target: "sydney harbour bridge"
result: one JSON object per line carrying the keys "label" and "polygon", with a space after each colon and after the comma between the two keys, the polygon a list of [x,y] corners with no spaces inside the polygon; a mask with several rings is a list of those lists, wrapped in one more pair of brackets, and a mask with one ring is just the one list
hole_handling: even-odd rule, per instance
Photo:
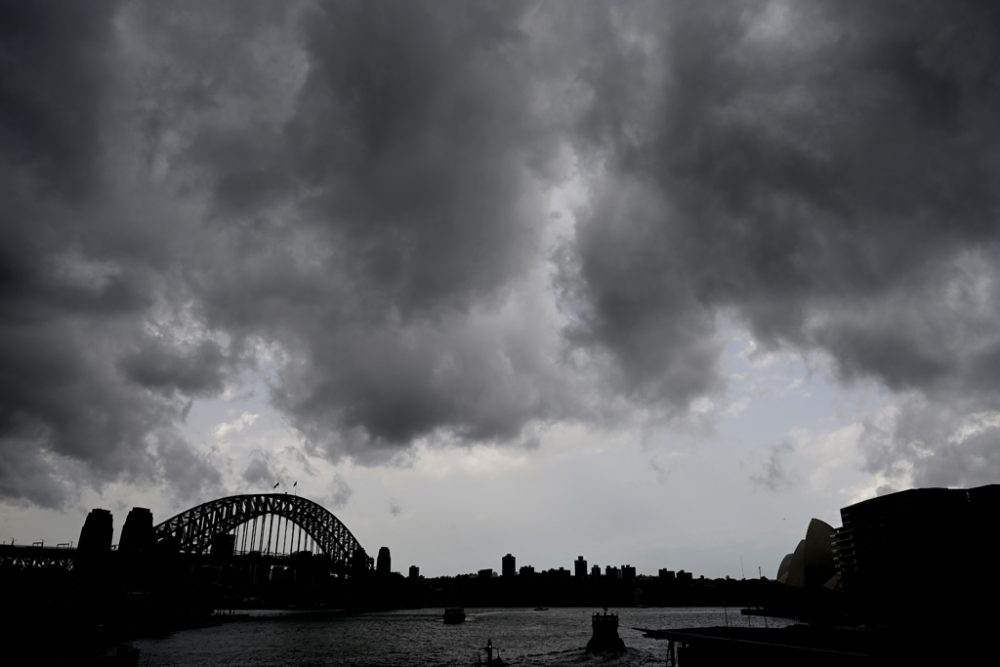
{"label": "sydney harbour bridge", "polygon": [[210,501],[180,513],[153,528],[154,541],[159,544],[172,544],[180,553],[203,554],[212,551],[242,554],[256,552],[262,555],[284,555],[304,551],[327,555],[335,569],[346,571],[367,564],[369,560],[365,551],[351,532],[336,516],[317,503],[299,496],[283,494],[250,494],[230,496]]}
{"label": "sydney harbour bridge", "polygon": [[123,526],[117,548],[112,548],[113,520],[108,510],[94,509],[88,516],[75,549],[64,545],[49,548],[39,543],[30,546],[0,545],[0,563],[19,567],[50,566],[72,569],[81,556],[113,551],[125,554],[165,553],[218,560],[241,556],[276,559],[307,553],[322,557],[331,573],[346,575],[372,569],[372,560],[345,524],[323,506],[304,497],[282,493],[230,495],[203,503],[154,525],[149,509],[133,508]]}
{"label": "sydney harbour bridge", "polygon": [[394,608],[418,605],[424,589],[418,577],[407,578],[391,571],[387,547],[380,548],[378,569],[347,525],[320,504],[301,496],[284,493],[260,493],[228,496],[204,502],[156,523],[149,508],[133,507],[119,527],[109,509],[90,509],[76,544],[0,544],[0,582],[10,622],[28,619],[27,628],[66,635],[123,636],[157,635],[180,628],[215,623],[217,619],[243,609],[353,610]]}

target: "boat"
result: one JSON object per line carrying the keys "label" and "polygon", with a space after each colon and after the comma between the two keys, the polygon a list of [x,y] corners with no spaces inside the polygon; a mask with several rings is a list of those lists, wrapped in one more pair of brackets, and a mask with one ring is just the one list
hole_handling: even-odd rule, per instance
{"label": "boat", "polygon": [[459,606],[450,606],[445,608],[443,619],[445,624],[458,624],[464,622],[466,618],[464,608]]}
{"label": "boat", "polygon": [[[486,656],[485,662],[482,658],[481,654],[477,655],[477,665],[480,667],[506,667],[506,663],[502,659],[500,655],[500,648],[495,648],[492,644],[492,639],[489,639],[484,649]],[[496,651],[496,655],[494,657],[494,650]]]}
{"label": "boat", "polygon": [[619,619],[617,614],[609,614],[606,607],[603,614],[595,612],[592,617],[592,636],[586,647],[587,653],[601,653],[620,654],[625,652],[626,648],[623,641],[618,634]]}

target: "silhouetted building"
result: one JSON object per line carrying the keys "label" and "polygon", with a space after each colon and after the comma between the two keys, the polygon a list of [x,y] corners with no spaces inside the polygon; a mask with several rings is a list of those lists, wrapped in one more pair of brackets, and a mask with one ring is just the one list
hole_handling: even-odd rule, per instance
{"label": "silhouetted building", "polygon": [[582,555],[575,560],[574,565],[574,572],[576,577],[581,578],[585,578],[587,574],[587,562]]}
{"label": "silhouetted building", "polygon": [[630,564],[626,564],[621,566],[621,576],[622,580],[627,581],[634,581],[636,577],[636,568]]}
{"label": "silhouetted building", "polygon": [[591,573],[590,574],[592,578],[599,578],[601,575],[601,570],[599,564],[594,564],[591,569]]}
{"label": "silhouetted building", "polygon": [[611,579],[616,580],[620,579],[620,570],[616,567],[608,565],[605,569],[605,577]]}
{"label": "silhouetted building", "polygon": [[793,553],[785,556],[780,563],[776,579],[781,583],[794,587],[815,589],[824,586],[833,590],[837,585],[837,572],[834,565],[833,546],[835,531],[829,524],[814,518],[809,523],[805,538],[800,540]]}
{"label": "silhouetted building", "polygon": [[113,534],[113,519],[110,511],[103,509],[93,509],[89,513],[82,528],[78,544],[78,550],[82,553],[101,553],[110,551]]}
{"label": "silhouetted building", "polygon": [[679,570],[676,575],[676,579],[677,583],[682,584],[690,584],[693,580],[693,574],[684,570]]}
{"label": "silhouetted building", "polygon": [[524,565],[519,570],[519,576],[531,576],[535,574],[535,570],[533,566],[529,565]]}
{"label": "silhouetted building", "polygon": [[391,571],[391,561],[389,547],[381,546],[378,552],[376,564],[376,573],[382,575],[388,575]]}
{"label": "silhouetted building", "polygon": [[151,551],[154,542],[152,513],[148,508],[134,507],[130,510],[123,527],[118,547],[119,552],[128,553],[145,553]]}
{"label": "silhouetted building", "polygon": [[494,577],[494,571],[490,568],[485,569],[478,570],[478,577],[481,579],[489,579]]}
{"label": "silhouetted building", "polygon": [[409,579],[419,579],[420,575],[420,571],[418,566],[410,565],[408,575]]}
{"label": "silhouetted building", "polygon": [[502,559],[502,576],[505,578],[513,577],[516,573],[516,559],[512,554],[508,553]]}
{"label": "silhouetted building", "polygon": [[674,583],[676,579],[676,573],[673,571],[665,568],[661,568],[658,573],[659,579],[665,582],[670,583]]}
{"label": "silhouetted building", "polygon": [[351,569],[354,574],[361,574],[371,571],[373,564],[373,560],[366,553],[363,548],[357,547],[352,555],[351,564]]}
{"label": "silhouetted building", "polygon": [[867,615],[893,620],[926,616],[929,610],[957,609],[993,602],[1000,586],[995,573],[998,539],[994,527],[1000,514],[1000,485],[990,485],[969,489],[928,488],[907,490],[874,498],[843,508],[841,512],[843,527],[836,533],[835,556],[844,591],[852,597],[857,608]]}

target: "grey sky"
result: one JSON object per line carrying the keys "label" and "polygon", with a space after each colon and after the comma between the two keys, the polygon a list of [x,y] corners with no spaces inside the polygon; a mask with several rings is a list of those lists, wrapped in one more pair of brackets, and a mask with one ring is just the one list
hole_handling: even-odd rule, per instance
{"label": "grey sky", "polygon": [[6,3],[0,59],[0,186],[5,204],[0,249],[0,538],[73,540],[87,507],[148,504],[160,518],[210,497],[285,481],[336,510],[371,551],[383,544],[431,574],[494,565],[489,554],[518,550],[549,567],[577,556],[732,575],[739,551],[774,566],[815,514],[835,524],[837,508],[884,487],[991,483],[1000,473],[998,242],[998,10],[987,2],[437,2]]}

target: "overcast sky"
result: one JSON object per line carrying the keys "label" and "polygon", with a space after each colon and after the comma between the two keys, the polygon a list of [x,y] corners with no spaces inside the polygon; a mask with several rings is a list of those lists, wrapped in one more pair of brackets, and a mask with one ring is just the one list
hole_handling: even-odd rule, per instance
{"label": "overcast sky", "polygon": [[773,573],[815,516],[839,526],[839,507],[888,491],[916,486],[971,486],[1000,481],[1000,130],[1000,8],[987,1],[475,2],[303,2],[234,0],[230,2],[2,2],[0,69],[0,541],[75,541],[89,508],[111,508],[118,532],[131,505],[151,507],[157,521],[216,496],[292,488],[333,510],[371,554],[387,545],[396,571],[417,563],[428,576],[496,568],[507,551],[539,568],[570,566],[577,554],[602,565],[629,563],[648,574],[663,566],[712,576]]}

